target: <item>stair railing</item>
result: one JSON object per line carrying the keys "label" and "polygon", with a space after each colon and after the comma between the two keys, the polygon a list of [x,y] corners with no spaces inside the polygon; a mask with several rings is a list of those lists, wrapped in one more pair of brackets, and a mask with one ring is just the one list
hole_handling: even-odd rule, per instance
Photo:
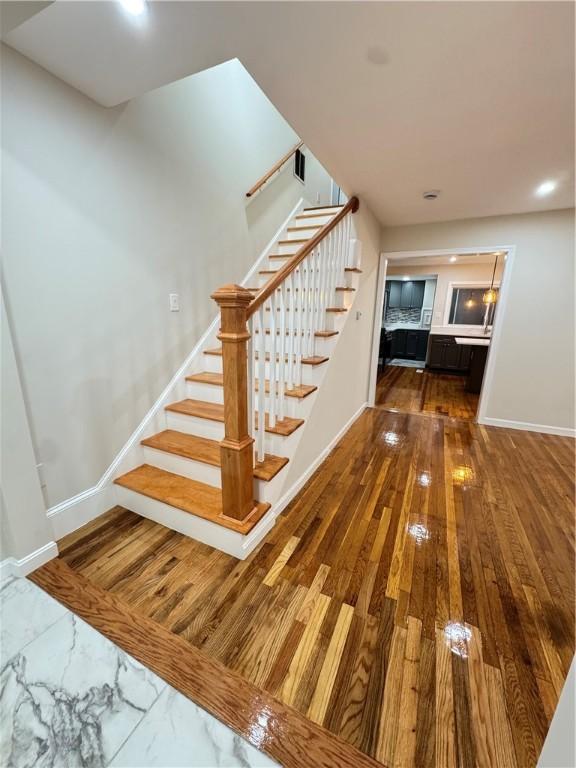
{"label": "stair railing", "polygon": [[246,197],[249,198],[253,196],[262,189],[267,182],[277,173],[278,173],[297,151],[303,146],[304,142],[300,141],[285,155],[263,176],[259,179],[253,187],[246,193]]}
{"label": "stair railing", "polygon": [[224,514],[238,520],[245,520],[255,509],[253,489],[253,465],[265,459],[265,434],[268,429],[281,428],[286,416],[286,394],[302,386],[302,366],[315,356],[316,333],[326,330],[326,311],[336,306],[336,288],[344,281],[346,268],[356,266],[351,263],[351,215],[358,211],[359,201],[353,196],[345,206],[287,261],[256,295],[239,285],[226,285],[211,296],[219,304],[221,315],[220,338],[223,352],[224,414],[225,437],[221,444],[222,497]]}

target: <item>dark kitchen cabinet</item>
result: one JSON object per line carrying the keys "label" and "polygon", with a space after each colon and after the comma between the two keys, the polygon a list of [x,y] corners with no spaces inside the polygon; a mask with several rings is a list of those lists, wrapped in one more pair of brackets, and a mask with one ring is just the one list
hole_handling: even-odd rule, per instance
{"label": "dark kitchen cabinet", "polygon": [[414,281],[412,284],[412,308],[416,308],[421,309],[423,304],[424,295],[425,289],[425,281]]}
{"label": "dark kitchen cabinet", "polygon": [[406,359],[416,359],[417,357],[419,331],[407,331],[406,342]]}
{"label": "dark kitchen cabinet", "polygon": [[435,336],[431,336],[430,339],[429,353],[427,362],[429,368],[442,368],[444,359],[444,349],[445,345],[443,340]]}
{"label": "dark kitchen cabinet", "polygon": [[406,355],[406,351],[407,331],[403,329],[398,329],[393,332],[392,347],[392,358],[404,358]]}
{"label": "dark kitchen cabinet", "polygon": [[416,359],[420,360],[424,360],[426,359],[428,343],[429,331],[423,331],[425,332],[419,331],[418,337]]}
{"label": "dark kitchen cabinet", "polygon": [[466,345],[460,345],[456,343],[455,337],[449,336],[431,335],[427,362],[427,366],[431,369],[437,369],[444,370],[456,373],[466,373],[470,370],[471,354],[471,347]]}
{"label": "dark kitchen cabinet", "polygon": [[410,281],[388,280],[386,283],[387,307],[395,309],[399,308],[406,309],[421,309],[422,307],[425,289],[425,281]]}
{"label": "dark kitchen cabinet", "polygon": [[417,329],[396,329],[391,334],[391,358],[407,359],[425,360],[429,332]]}
{"label": "dark kitchen cabinet", "polygon": [[401,283],[401,300],[400,307],[404,309],[408,309],[412,308],[412,300],[413,286],[412,281],[406,281]]}
{"label": "dark kitchen cabinet", "polygon": [[401,304],[401,295],[402,283],[398,281],[387,281],[388,299],[388,308],[400,308]]}
{"label": "dark kitchen cabinet", "polygon": [[[470,346],[465,345],[461,346],[460,365],[462,369],[467,371],[470,370],[473,350],[478,348]],[[479,348],[482,349],[482,347]]]}

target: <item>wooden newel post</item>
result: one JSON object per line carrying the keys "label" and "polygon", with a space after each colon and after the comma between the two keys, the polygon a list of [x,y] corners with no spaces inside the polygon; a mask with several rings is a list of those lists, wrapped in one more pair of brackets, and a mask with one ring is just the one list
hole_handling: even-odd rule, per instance
{"label": "wooden newel post", "polygon": [[218,289],[211,297],[219,304],[221,315],[221,325],[218,337],[221,341],[223,350],[224,414],[225,436],[221,444],[221,465],[223,512],[226,516],[239,520],[245,520],[255,508],[253,488],[253,439],[248,432],[248,400],[247,343],[250,337],[247,327],[247,309],[254,295],[241,286],[231,284]]}

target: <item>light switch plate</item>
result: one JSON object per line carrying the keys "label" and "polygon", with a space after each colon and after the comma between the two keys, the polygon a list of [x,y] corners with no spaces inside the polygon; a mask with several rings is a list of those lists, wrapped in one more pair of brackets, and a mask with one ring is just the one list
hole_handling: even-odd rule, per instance
{"label": "light switch plate", "polygon": [[169,295],[169,304],[170,310],[171,312],[175,312],[179,311],[179,294],[173,293]]}

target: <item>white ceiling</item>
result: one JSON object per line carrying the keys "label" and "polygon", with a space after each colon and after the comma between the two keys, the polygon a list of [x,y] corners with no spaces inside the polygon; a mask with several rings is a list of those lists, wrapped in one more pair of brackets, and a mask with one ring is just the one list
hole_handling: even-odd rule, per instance
{"label": "white ceiling", "polygon": [[[67,2],[57,1],[4,36],[7,43],[103,105],[111,106],[222,61],[238,57],[290,123],[345,190],[364,199],[384,224],[402,224],[571,207],[574,203],[574,3],[568,2],[149,2],[146,18],[132,19],[115,2]],[[542,200],[533,194],[537,185],[548,178],[558,182],[557,191]],[[435,202],[423,201],[421,194],[430,188],[443,191]]]}

